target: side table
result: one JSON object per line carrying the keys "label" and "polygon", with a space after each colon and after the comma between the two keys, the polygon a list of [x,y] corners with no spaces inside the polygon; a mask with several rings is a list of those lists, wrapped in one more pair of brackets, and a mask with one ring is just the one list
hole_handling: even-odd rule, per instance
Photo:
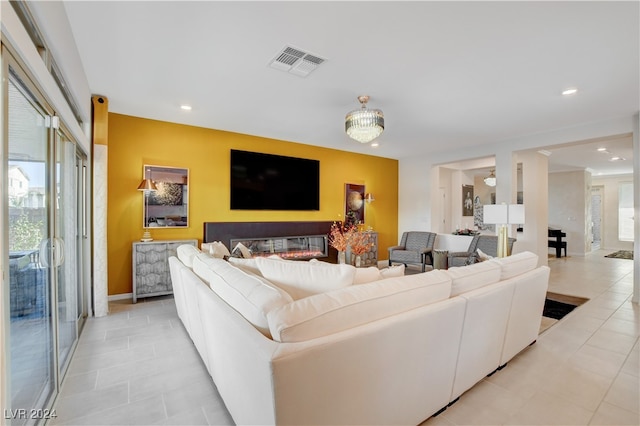
{"label": "side table", "polygon": [[433,250],[433,265],[434,269],[448,269],[448,250]]}

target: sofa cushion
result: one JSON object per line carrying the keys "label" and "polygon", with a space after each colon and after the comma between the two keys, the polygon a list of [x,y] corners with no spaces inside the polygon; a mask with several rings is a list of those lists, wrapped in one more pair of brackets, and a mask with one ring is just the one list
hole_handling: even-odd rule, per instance
{"label": "sofa cushion", "polygon": [[531,252],[527,251],[520,253],[503,258],[495,258],[490,261],[498,264],[501,268],[501,280],[505,280],[532,270],[537,266],[538,260],[538,256]]}
{"label": "sofa cushion", "polygon": [[299,342],[331,334],[426,305],[440,301],[448,298],[451,290],[451,278],[441,270],[432,272],[384,279],[370,283],[348,287],[304,298],[270,311],[267,316],[273,340],[283,342]]}
{"label": "sofa cushion", "polygon": [[210,259],[214,259],[210,254],[202,252],[193,258],[193,264],[192,271],[209,286],[210,277],[212,272],[208,265]]}
{"label": "sofa cushion", "polygon": [[377,267],[371,266],[373,267],[356,268],[354,276],[353,284],[363,284],[371,282],[376,281],[382,278],[380,271]]}
{"label": "sofa cushion", "polygon": [[[205,255],[198,255],[194,261],[194,272],[200,271],[213,291],[265,335],[270,338],[268,322],[266,316],[270,310],[283,306],[294,300],[288,294],[263,278],[242,270],[222,259],[215,258]],[[202,273],[201,264],[207,268],[207,272]]]}
{"label": "sofa cushion", "polygon": [[500,281],[501,273],[501,269],[499,265],[490,261],[477,263],[470,265],[450,268],[445,272],[452,278],[451,297]]}
{"label": "sofa cushion", "polygon": [[403,264],[399,264],[401,265],[394,265],[384,269],[380,270],[381,278],[399,277],[404,276],[405,269],[405,265]]}
{"label": "sofa cushion", "polygon": [[193,268],[193,260],[195,256],[201,253],[199,249],[192,245],[187,244],[179,245],[176,251],[177,257],[183,264],[189,268]]}
{"label": "sofa cushion", "polygon": [[252,258],[248,259],[236,257],[231,257],[227,260],[235,266],[247,272],[250,272],[257,275],[261,276],[261,273],[258,267],[257,268],[256,258]]}
{"label": "sofa cushion", "polygon": [[256,258],[256,262],[262,276],[288,293],[295,300],[348,286],[353,283],[355,274],[355,267],[350,265],[338,265],[321,262],[285,261],[266,258]]}

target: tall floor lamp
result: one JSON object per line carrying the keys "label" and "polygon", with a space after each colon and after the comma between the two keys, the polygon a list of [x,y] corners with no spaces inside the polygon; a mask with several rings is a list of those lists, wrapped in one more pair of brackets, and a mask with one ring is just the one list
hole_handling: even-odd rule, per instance
{"label": "tall floor lamp", "polygon": [[148,242],[153,241],[153,239],[148,228],[149,225],[147,221],[148,219],[148,204],[149,192],[158,190],[155,184],[151,179],[144,178],[140,184],[137,189],[143,192],[144,200],[143,223],[145,230],[141,239],[142,242]]}
{"label": "tall floor lamp", "polygon": [[498,226],[498,239],[497,256],[501,258],[509,255],[508,248],[508,225],[524,224],[524,205],[520,204],[498,204],[494,205],[483,205],[483,222],[486,224],[494,224]]}

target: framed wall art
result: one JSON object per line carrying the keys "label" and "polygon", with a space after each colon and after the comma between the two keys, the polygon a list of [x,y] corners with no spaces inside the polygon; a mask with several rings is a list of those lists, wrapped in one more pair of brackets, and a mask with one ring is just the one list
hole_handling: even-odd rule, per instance
{"label": "framed wall art", "polygon": [[188,187],[189,173],[188,169],[163,166],[159,166],[145,165],[143,171],[145,179],[150,179],[155,185],[156,189],[144,191],[143,228],[181,227],[188,227]]}
{"label": "framed wall art", "polygon": [[474,216],[474,185],[462,185],[462,212],[463,212],[462,216]]}
{"label": "framed wall art", "polygon": [[364,223],[364,206],[365,186],[358,184],[351,184],[347,183],[345,186],[345,225],[356,225]]}

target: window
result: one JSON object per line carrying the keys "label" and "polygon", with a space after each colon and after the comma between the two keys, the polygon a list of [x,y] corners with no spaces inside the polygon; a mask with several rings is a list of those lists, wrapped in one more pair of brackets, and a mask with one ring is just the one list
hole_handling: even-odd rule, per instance
{"label": "window", "polygon": [[633,188],[633,184],[628,182],[626,183],[620,183],[619,187],[618,208],[618,238],[622,241],[634,241],[634,211]]}

